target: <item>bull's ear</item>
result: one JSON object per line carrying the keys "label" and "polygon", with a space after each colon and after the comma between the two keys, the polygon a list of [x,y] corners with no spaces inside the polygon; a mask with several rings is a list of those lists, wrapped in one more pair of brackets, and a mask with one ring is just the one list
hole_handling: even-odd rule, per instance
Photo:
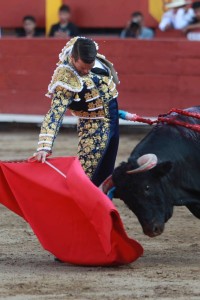
{"label": "bull's ear", "polygon": [[173,165],[172,162],[168,161],[166,162],[165,162],[157,164],[157,166],[152,170],[154,170],[154,174],[159,177],[167,175],[171,170]]}

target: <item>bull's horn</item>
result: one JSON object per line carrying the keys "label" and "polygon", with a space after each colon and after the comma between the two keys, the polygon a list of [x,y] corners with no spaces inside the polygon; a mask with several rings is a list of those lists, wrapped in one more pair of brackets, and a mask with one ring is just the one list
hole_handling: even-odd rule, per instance
{"label": "bull's horn", "polygon": [[112,175],[110,175],[102,184],[102,189],[105,194],[107,194],[109,190],[113,187],[114,187],[114,184],[112,179]]}
{"label": "bull's horn", "polygon": [[138,168],[128,171],[126,172],[129,174],[137,173],[139,172],[143,172],[151,169],[155,167],[157,164],[158,159],[156,155],[154,154],[146,154],[142,156],[137,159],[137,162],[139,166]]}

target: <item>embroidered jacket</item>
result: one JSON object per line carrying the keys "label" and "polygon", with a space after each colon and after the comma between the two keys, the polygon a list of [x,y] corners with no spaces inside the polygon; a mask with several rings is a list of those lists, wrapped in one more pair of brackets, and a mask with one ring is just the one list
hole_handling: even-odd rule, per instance
{"label": "embroidered jacket", "polygon": [[106,117],[106,113],[104,108],[104,104],[117,97],[118,93],[116,89],[116,83],[118,83],[117,75],[111,63],[106,60],[102,55],[98,54],[97,57],[101,62],[105,68],[106,71],[103,70],[102,74],[96,74],[95,70],[92,70],[88,75],[80,77],[76,71],[68,62],[68,57],[61,63],[59,64],[55,71],[51,82],[48,87],[48,92],[47,96],[52,96],[51,108],[46,115],[42,124],[37,151],[43,150],[51,152],[54,141],[61,125],[64,116],[67,109],[69,109],[73,115],[83,119],[102,119]]}

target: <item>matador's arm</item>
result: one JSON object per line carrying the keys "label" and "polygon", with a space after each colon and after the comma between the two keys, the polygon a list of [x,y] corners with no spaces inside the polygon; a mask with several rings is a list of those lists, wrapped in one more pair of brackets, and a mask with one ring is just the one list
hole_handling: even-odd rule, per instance
{"label": "matador's arm", "polygon": [[49,110],[44,119],[42,124],[40,133],[39,138],[37,151],[45,151],[51,153],[52,151],[53,144],[58,132],[63,120],[63,118],[67,109],[69,105],[73,100],[73,92],[71,92],[62,87],[58,86],[55,90],[53,96],[50,110]]}

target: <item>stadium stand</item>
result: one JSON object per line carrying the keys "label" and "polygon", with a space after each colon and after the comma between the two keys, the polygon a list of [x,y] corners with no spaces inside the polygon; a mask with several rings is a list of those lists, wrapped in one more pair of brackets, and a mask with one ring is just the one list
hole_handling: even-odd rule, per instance
{"label": "stadium stand", "polygon": [[[144,1],[136,0],[132,1],[128,0],[105,1],[97,0],[87,0],[87,6],[85,1],[75,0],[62,1],[67,4],[72,8],[73,14],[73,20],[79,27],[84,28],[123,28],[129,18],[131,13],[135,10],[140,10],[144,12],[146,21],[149,27],[153,27],[157,26],[157,21],[152,17],[148,11],[148,0],[142,0]],[[45,0],[39,0],[29,1],[27,6],[27,0],[9,0],[3,4],[3,8],[0,12],[1,27],[6,28],[13,28],[21,26],[21,21],[24,15],[33,15],[37,19],[37,23],[39,27],[45,27]]]}

